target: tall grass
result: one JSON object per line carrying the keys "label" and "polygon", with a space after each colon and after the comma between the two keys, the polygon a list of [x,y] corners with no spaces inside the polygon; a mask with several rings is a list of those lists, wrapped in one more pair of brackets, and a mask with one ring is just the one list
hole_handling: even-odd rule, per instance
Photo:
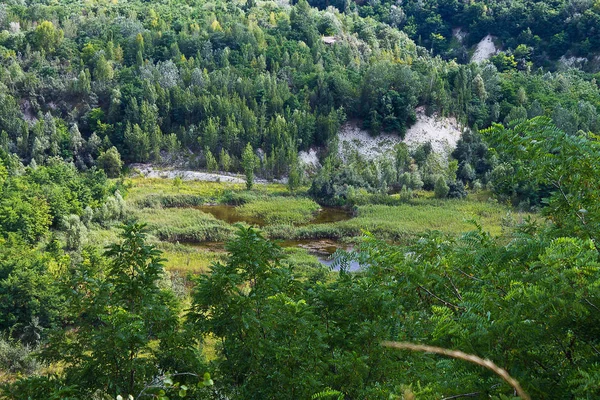
{"label": "tall grass", "polygon": [[266,225],[281,224],[293,224],[291,225],[305,224],[314,218],[316,213],[320,208],[316,202],[306,198],[279,197],[275,197],[267,200],[259,200],[244,204],[235,209],[242,216],[263,220]]}
{"label": "tall grass", "polygon": [[507,207],[493,202],[483,202],[468,200],[451,200],[419,199],[408,204],[388,205],[367,205],[357,207],[356,217],[349,220],[333,223],[293,227],[282,225],[272,225],[264,228],[269,237],[281,239],[317,239],[326,238],[339,239],[359,236],[362,232],[367,231],[382,239],[386,239],[401,243],[406,243],[428,230],[438,230],[448,234],[455,235],[474,229],[472,220],[482,225],[484,229],[494,235],[498,235],[502,233],[503,226],[519,221],[528,214],[516,213]]}
{"label": "tall grass", "polygon": [[225,260],[226,256],[225,252],[209,250],[187,245],[170,243],[163,243],[159,244],[158,248],[163,251],[163,256],[166,260],[165,265],[166,270],[184,275],[191,274],[200,274],[208,272],[210,266],[213,262]]}
{"label": "tall grass", "polygon": [[156,178],[151,179],[147,178],[132,178],[125,183],[129,187],[126,200],[131,204],[137,203],[144,200],[147,196],[158,196],[162,195],[169,196],[198,196],[206,198],[219,198],[226,190],[243,190],[243,185],[239,184],[214,182],[192,181],[183,181],[177,184],[177,180]]}
{"label": "tall grass", "polygon": [[342,222],[341,225],[348,227],[358,227],[376,234],[380,233],[384,236],[403,236],[407,233],[413,235],[429,230],[439,230],[449,234],[458,234],[474,228],[470,220],[475,220],[491,233],[496,235],[501,233],[503,221],[513,213],[506,207],[490,202],[480,202],[460,200],[421,200],[410,204],[405,204],[396,206],[370,205],[358,207],[358,216],[351,220]]}
{"label": "tall grass", "polygon": [[126,199],[129,204],[140,208],[151,207],[190,207],[213,203],[239,205],[258,200],[263,200],[273,197],[287,197],[291,196],[285,185],[277,184],[260,185],[249,191],[241,184],[197,181],[177,181],[173,179],[149,178],[136,177],[128,180],[125,185],[128,189]]}
{"label": "tall grass", "polygon": [[195,209],[180,209],[176,208],[162,209],[149,209],[136,210],[134,214],[140,221],[147,223],[150,231],[153,234],[159,239],[164,241],[175,242],[177,241],[184,242],[225,241],[230,238],[234,231],[233,227],[222,221],[218,220],[211,215],[207,214]]}

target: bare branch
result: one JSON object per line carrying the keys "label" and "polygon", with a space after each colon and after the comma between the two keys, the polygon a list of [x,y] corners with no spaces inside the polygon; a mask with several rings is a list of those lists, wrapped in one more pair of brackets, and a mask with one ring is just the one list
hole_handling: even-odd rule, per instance
{"label": "bare branch", "polygon": [[453,350],[432,346],[415,344],[407,342],[402,342],[384,341],[381,346],[405,350],[416,351],[433,353],[467,361],[489,369],[506,381],[515,390],[519,397],[525,400],[530,400],[529,395],[523,390],[518,381],[511,377],[506,370],[499,367],[491,361],[474,355],[465,353],[461,351]]}
{"label": "bare branch", "polygon": [[423,290],[424,291],[428,294],[444,304],[445,305],[457,309],[464,308],[449,302],[439,297],[424,287],[420,285],[418,285],[418,288]]}
{"label": "bare branch", "polygon": [[446,278],[448,279],[456,294],[459,300],[461,301],[463,300],[462,295],[461,295],[459,290],[454,283],[451,278],[448,274],[445,274]]}
{"label": "bare branch", "polygon": [[598,311],[600,311],[600,308],[594,304],[589,301],[588,299],[584,298],[583,299],[587,304],[591,306]]}
{"label": "bare branch", "polygon": [[481,394],[481,392],[472,392],[474,393],[469,393],[457,395],[452,396],[443,398],[440,400],[448,400],[460,398],[465,397],[473,397],[477,396]]}

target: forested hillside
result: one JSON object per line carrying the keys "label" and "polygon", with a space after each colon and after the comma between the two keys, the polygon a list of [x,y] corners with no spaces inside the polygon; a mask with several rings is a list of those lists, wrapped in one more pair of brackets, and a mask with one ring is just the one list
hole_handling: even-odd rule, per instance
{"label": "forested hillside", "polygon": [[[0,399],[426,399],[527,397],[543,399],[592,399],[600,396],[600,204],[600,84],[600,4],[596,1],[515,1],[393,0],[345,1],[172,0],[4,0],[0,5]],[[388,341],[415,343],[460,351],[493,361],[506,375],[457,358],[383,347]],[[471,62],[483,38],[497,50]]]}
{"label": "forested hillside", "polygon": [[[487,35],[492,35],[498,39],[511,61],[527,61],[521,57],[528,55],[535,66],[556,67],[556,63],[562,56],[581,58],[597,68],[600,44],[600,4],[596,1],[539,1],[535,0],[501,1],[492,0],[464,2],[457,0],[374,0],[353,2],[346,0],[309,0],[310,5],[323,9],[331,5],[340,10],[356,11],[361,17],[370,17],[401,29],[419,44],[446,58],[455,58],[463,62],[468,61],[468,48],[475,44]],[[518,66],[525,67],[526,63],[521,62]]]}

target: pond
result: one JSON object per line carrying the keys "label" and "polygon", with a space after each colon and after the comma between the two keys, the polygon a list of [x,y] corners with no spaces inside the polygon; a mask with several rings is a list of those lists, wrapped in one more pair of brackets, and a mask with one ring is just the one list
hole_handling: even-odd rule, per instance
{"label": "pond", "polygon": [[230,224],[245,222],[251,225],[264,226],[264,221],[258,218],[253,218],[241,215],[236,211],[235,206],[229,205],[205,205],[201,206],[193,207],[205,213],[211,214],[217,219],[221,220]]}
{"label": "pond", "polygon": [[[231,205],[204,205],[195,207],[197,209],[203,212],[213,215],[215,218],[231,224],[242,222],[261,227],[265,225],[265,223],[262,219],[245,216],[236,211],[236,207]],[[322,207],[314,219],[306,224],[309,225],[331,223],[348,220],[352,218],[352,213],[344,209],[331,207]]]}
{"label": "pond", "polygon": [[[293,240],[279,241],[280,245],[285,248],[296,247],[305,249],[310,254],[316,257],[320,263],[334,270],[339,271],[337,267],[332,268],[334,261],[331,256],[334,254],[337,249],[349,249],[349,247],[330,239],[306,239],[304,240]],[[202,243],[189,243],[186,245],[193,247],[202,249],[206,251],[217,252],[225,252],[225,243],[221,242],[204,242]],[[360,265],[356,262],[352,261],[349,266],[349,271],[357,271],[360,269]]]}
{"label": "pond", "polygon": [[[332,255],[339,249],[350,250],[350,247],[344,245],[331,239],[307,239],[303,240],[287,240],[280,243],[281,247],[297,247],[306,249],[308,253],[315,256],[320,263],[339,272],[339,267],[332,267],[334,262]],[[349,267],[349,271],[356,271],[360,270],[360,264],[355,261],[351,261]]]}
{"label": "pond", "polygon": [[[331,268],[334,261],[331,258],[332,254],[339,248],[345,249],[349,248],[331,239],[310,239],[308,240],[292,240],[280,241],[281,247],[297,247],[306,249],[308,253],[315,256],[321,264]],[[203,212],[213,215],[215,218],[231,224],[242,222],[261,227],[265,225],[264,221],[259,218],[254,218],[242,215],[237,211],[235,206],[229,205],[205,205],[196,207],[195,208]],[[348,220],[352,218],[352,213],[344,209],[331,207],[322,207],[314,219],[309,222],[308,225],[331,223]],[[223,242],[207,242],[203,243],[188,244],[191,246],[204,249],[208,251],[219,252],[225,251]],[[360,265],[355,262],[351,262],[349,271],[356,271],[360,269]]]}

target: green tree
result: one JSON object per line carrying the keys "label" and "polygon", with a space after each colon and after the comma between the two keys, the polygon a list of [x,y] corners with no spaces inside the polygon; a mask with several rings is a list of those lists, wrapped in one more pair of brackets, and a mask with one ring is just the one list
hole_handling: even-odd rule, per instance
{"label": "green tree", "polygon": [[94,75],[95,79],[102,82],[109,81],[113,79],[114,73],[113,69],[110,63],[105,59],[104,55],[100,55],[97,60],[94,70]]}
{"label": "green tree", "polygon": [[258,164],[258,158],[255,154],[250,143],[248,143],[242,155],[242,167],[244,171],[246,178],[246,186],[247,190],[252,189],[254,182],[254,172]]}
{"label": "green tree", "polygon": [[232,168],[232,161],[231,157],[227,151],[223,148],[222,148],[220,153],[219,156],[219,166],[220,164],[222,170],[226,172],[230,172]]}
{"label": "green tree", "polygon": [[124,136],[124,142],[127,147],[131,161],[138,162],[147,162],[150,156],[150,140],[147,133],[143,131],[137,123],[132,126],[128,124]]}
{"label": "green tree", "polygon": [[[188,362],[188,367],[198,367],[197,359],[193,351],[186,341],[180,339],[179,320],[179,306],[172,293],[158,287],[164,273],[162,254],[155,247],[147,244],[142,224],[126,225],[121,236],[123,242],[110,246],[105,254],[109,262],[105,265],[102,259],[90,254],[84,259],[84,264],[71,270],[71,275],[64,288],[70,309],[69,314],[76,330],[56,330],[42,356],[49,361],[62,361],[66,363],[65,382],[79,386],[81,393],[93,393],[99,390],[112,396],[138,395],[146,383],[151,382],[161,368],[165,373]],[[174,357],[178,354],[180,358],[179,365]]]}
{"label": "green tree", "polygon": [[213,172],[218,170],[218,163],[217,161],[210,150],[207,145],[204,150],[204,154],[206,161],[206,167],[209,172]]}
{"label": "green tree", "polygon": [[302,183],[302,175],[303,171],[296,157],[296,158],[289,168],[288,181],[288,188],[292,193],[296,191]]}
{"label": "green tree", "polygon": [[437,180],[435,182],[434,192],[436,198],[443,199],[447,197],[450,189],[446,182],[446,181],[445,177],[441,176],[439,176]]}
{"label": "green tree", "polygon": [[139,68],[143,65],[144,59],[144,39],[141,33],[138,33],[135,39],[134,52],[135,50],[136,60],[136,64]]}
{"label": "green tree", "polygon": [[7,333],[11,328],[16,338],[25,333],[24,328],[36,317],[40,325],[46,328],[55,326],[64,314],[64,299],[61,295],[56,284],[56,278],[65,267],[67,261],[48,251],[42,251],[38,248],[33,248],[16,235],[11,235],[6,239],[0,239],[0,331]]}
{"label": "green tree", "polygon": [[[252,228],[239,227],[236,237],[226,245],[231,255],[226,264],[216,263],[211,266],[211,273],[199,277],[192,295],[192,308],[189,318],[197,333],[214,335],[220,342],[218,365],[220,373],[216,380],[228,395],[235,394],[243,398],[270,398],[274,399],[309,398],[318,391],[318,377],[325,372],[325,364],[321,362],[323,333],[318,324],[318,319],[306,301],[299,297],[290,270],[281,263],[283,253],[279,246],[264,239],[260,233]],[[311,371],[308,375],[302,371]]]}
{"label": "green tree", "polygon": [[[595,185],[589,185],[600,172],[600,144],[595,137],[589,138],[584,135],[569,135],[559,130],[547,117],[538,117],[531,120],[522,122],[510,129],[497,125],[485,131],[485,137],[496,150],[508,171],[503,176],[505,182],[511,182],[510,187],[517,195],[531,191],[539,198],[544,197],[544,212],[554,223],[553,228],[566,235],[593,240],[595,244],[600,238],[600,204],[595,200],[599,194]],[[587,157],[581,158],[582,153]]]}
{"label": "green tree", "polygon": [[52,222],[51,210],[46,199],[42,196],[27,188],[23,183],[18,183],[12,182],[13,188],[4,191],[2,200],[0,200],[0,230],[5,235],[10,232],[14,232],[19,234],[28,241],[32,243],[46,235]]}
{"label": "green tree", "polygon": [[33,32],[32,42],[37,49],[46,51],[50,53],[59,45],[62,40],[64,35],[62,30],[56,29],[53,23],[49,21],[42,21],[35,29]]}
{"label": "green tree", "polygon": [[123,164],[121,157],[116,147],[112,146],[111,148],[105,151],[101,152],[97,159],[97,163],[98,167],[104,170],[106,174],[109,178],[115,178],[120,175]]}

